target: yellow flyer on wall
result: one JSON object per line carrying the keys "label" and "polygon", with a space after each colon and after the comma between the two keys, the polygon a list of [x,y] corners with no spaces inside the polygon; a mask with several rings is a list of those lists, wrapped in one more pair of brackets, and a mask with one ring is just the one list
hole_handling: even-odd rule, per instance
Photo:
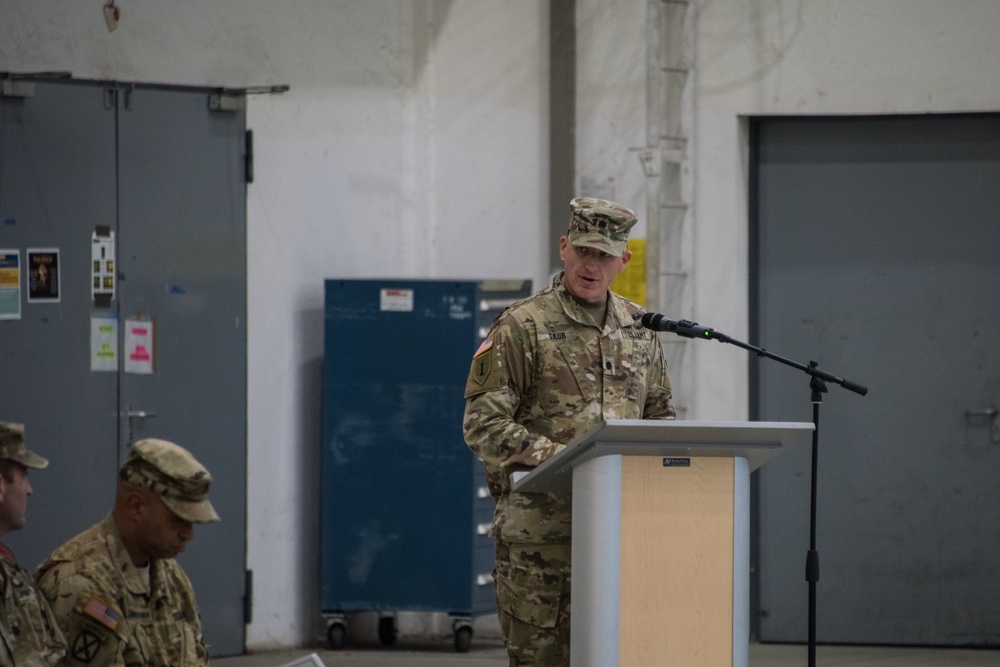
{"label": "yellow flyer on wall", "polygon": [[647,291],[646,278],[646,239],[636,238],[628,241],[628,250],[632,252],[632,257],[622,272],[613,280],[610,288],[614,292],[640,305],[646,306]]}

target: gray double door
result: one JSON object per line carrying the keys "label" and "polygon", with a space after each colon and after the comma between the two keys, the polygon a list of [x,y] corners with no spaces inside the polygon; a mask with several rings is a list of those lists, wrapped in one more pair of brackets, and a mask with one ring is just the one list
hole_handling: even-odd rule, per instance
{"label": "gray double door", "polygon": [[[209,650],[216,656],[242,653],[244,647],[246,576],[246,364],[245,115],[237,102],[235,111],[211,111],[212,90],[42,80],[8,85],[0,99],[0,251],[20,254],[20,317],[13,313],[9,278],[4,320],[0,318],[0,419],[26,423],[28,445],[51,461],[48,469],[33,472],[27,528],[4,537],[26,567],[33,568],[62,542],[102,519],[112,507],[117,470],[134,441],[147,436],[168,439],[187,447],[214,475],[210,496],[223,521],[195,527],[195,539],[179,559],[195,585]],[[104,303],[94,294],[93,238],[107,239],[114,232],[115,298]],[[39,251],[57,258],[57,290],[38,291],[30,258]],[[110,370],[97,370],[101,339],[91,328],[116,321],[117,358]],[[152,344],[151,355],[126,372],[128,342]],[[148,323],[148,341],[126,339],[126,322]]]}
{"label": "gray double door", "polygon": [[[864,398],[831,383],[820,404],[817,543],[821,573],[817,588],[817,639],[823,643],[1000,646],[1000,415],[1000,168],[1000,115],[866,118],[764,119],[753,124],[753,214],[755,221],[755,344],[803,363],[814,360],[825,370],[870,388]],[[810,448],[784,453],[761,468],[757,480],[760,497],[759,637],[766,641],[806,641],[808,587],[804,577],[809,538]],[[756,419],[812,421],[808,376],[767,359],[756,364]]]}

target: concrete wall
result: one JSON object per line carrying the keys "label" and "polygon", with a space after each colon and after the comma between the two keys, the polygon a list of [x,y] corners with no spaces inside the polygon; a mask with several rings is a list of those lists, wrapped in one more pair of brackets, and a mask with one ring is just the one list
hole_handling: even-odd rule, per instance
{"label": "concrete wall", "polygon": [[[249,454],[248,561],[255,574],[254,623],[247,629],[250,649],[310,642],[319,628],[317,607],[319,391],[322,356],[322,280],[327,277],[530,277],[540,282],[547,274],[547,177],[548,3],[543,0],[480,2],[473,0],[228,0],[116,1],[123,15],[115,32],[106,30],[100,2],[73,0],[0,0],[0,71],[66,70],[81,78],[223,86],[290,85],[289,93],[252,97],[247,118],[256,138],[256,179],[249,189]],[[1000,4],[992,0],[837,0],[703,0],[696,2],[697,65],[691,160],[694,169],[693,252],[693,312],[681,315],[744,339],[747,322],[746,116],[757,114],[904,113],[993,110],[1000,108],[1000,78],[993,76],[1000,58]],[[640,161],[629,150],[643,142],[645,3],[640,0],[578,0],[579,92],[595,102],[578,110],[580,188],[605,187],[640,213],[645,210]],[[695,385],[683,388],[696,419],[745,419],[747,401],[745,352],[728,346],[703,344],[694,348]]]}

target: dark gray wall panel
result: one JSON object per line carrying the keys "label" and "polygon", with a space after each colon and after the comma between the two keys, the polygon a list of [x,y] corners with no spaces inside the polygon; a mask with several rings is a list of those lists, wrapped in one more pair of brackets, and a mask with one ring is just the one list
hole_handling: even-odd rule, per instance
{"label": "dark gray wall panel", "polygon": [[[1000,272],[1000,117],[982,115],[908,118],[767,119],[754,123],[754,321],[756,344],[799,361],[817,360],[821,368],[871,387],[863,399],[832,384],[820,407],[818,550],[822,561],[818,588],[818,640],[824,642],[936,645],[1000,645],[1000,503],[995,502],[1000,446],[991,440],[990,417],[966,416],[966,412],[1000,406],[1000,312],[995,298]],[[803,448],[764,467],[759,476],[759,635],[764,641],[805,641],[808,588],[803,575],[809,535],[809,450]],[[756,419],[804,421],[812,419],[807,376],[763,360],[754,364]]]}

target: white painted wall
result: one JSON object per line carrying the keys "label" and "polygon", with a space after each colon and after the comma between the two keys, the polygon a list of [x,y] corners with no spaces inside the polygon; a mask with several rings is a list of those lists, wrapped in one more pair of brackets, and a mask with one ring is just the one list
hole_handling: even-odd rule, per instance
{"label": "white painted wall", "polygon": [[[471,2],[317,2],[309,17],[274,34],[282,62],[272,81],[290,83],[290,93],[253,100],[248,122],[255,132],[257,173],[249,197],[249,444],[250,450],[249,562],[255,573],[255,619],[248,631],[249,645],[257,648],[312,640],[318,620],[318,482],[323,279],[328,277],[531,278],[537,282],[546,275],[544,240],[547,228],[547,6],[534,0],[491,4]],[[311,76],[299,84],[299,71],[304,58]]]}
{"label": "white painted wall", "polygon": [[[256,137],[256,176],[248,200],[249,306],[249,564],[256,572],[254,623],[247,629],[250,649],[310,642],[319,628],[317,608],[319,391],[322,354],[322,280],[327,277],[545,277],[547,231],[547,2],[543,0],[311,0],[117,1],[123,16],[116,32],[106,31],[100,3],[75,0],[0,0],[0,71],[67,70],[81,78],[225,86],[291,85],[287,94],[251,98],[247,121]],[[689,318],[744,339],[747,325],[747,258],[746,155],[743,117],[755,114],[907,113],[999,110],[1000,2],[923,0],[698,0],[696,93],[692,161],[694,169],[694,306]],[[643,0],[580,0],[580,91],[594,91],[599,104],[578,117],[581,147],[578,175],[615,183],[615,196],[641,213],[644,209],[639,162],[628,150],[642,138],[636,108],[599,93],[621,86],[631,100],[644,96]],[[695,385],[677,389],[693,396],[691,418],[741,419],[746,417],[746,353],[728,346],[705,344],[695,347]],[[599,51],[621,53],[614,63],[604,62]]]}

